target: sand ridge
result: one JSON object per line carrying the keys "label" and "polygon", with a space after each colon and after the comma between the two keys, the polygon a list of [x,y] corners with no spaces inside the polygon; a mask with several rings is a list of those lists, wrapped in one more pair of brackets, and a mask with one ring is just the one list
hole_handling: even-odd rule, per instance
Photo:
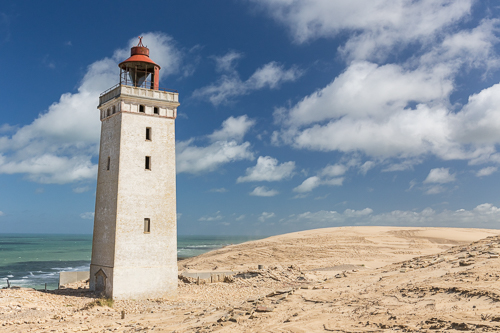
{"label": "sand ridge", "polygon": [[[361,332],[494,331],[500,330],[500,239],[498,230],[434,228],[344,227],[305,231],[232,246],[180,262],[180,269],[187,267],[194,269],[224,269],[237,268],[245,272],[227,282],[201,285],[179,281],[179,297],[175,300],[117,301],[111,309],[105,306],[91,306],[95,297],[84,289],[69,289],[46,293],[30,290],[4,289],[0,291],[0,331],[13,332],[110,332],[135,332],[139,331],[168,332]],[[264,264],[267,268],[260,270],[256,269],[256,264]],[[126,318],[121,319],[122,310]]]}

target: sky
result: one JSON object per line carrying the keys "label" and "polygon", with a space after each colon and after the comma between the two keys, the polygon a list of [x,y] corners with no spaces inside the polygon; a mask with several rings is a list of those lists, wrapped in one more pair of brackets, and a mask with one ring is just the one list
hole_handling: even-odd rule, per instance
{"label": "sky", "polygon": [[150,50],[150,58],[160,65],[160,87],[179,90],[180,103],[176,125],[178,235],[237,235],[264,236],[316,228],[367,225],[500,228],[500,5],[495,0],[336,0],[116,1],[19,1],[4,3],[0,8],[0,60],[2,64],[0,136],[0,233],[92,233],[101,122],[97,108],[99,94],[119,82],[118,63],[127,58],[139,35]]}

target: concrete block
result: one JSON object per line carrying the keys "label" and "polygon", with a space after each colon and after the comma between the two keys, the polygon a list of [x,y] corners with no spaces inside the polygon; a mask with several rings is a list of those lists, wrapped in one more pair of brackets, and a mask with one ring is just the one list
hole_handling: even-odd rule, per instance
{"label": "concrete block", "polygon": [[59,286],[86,280],[90,278],[90,272],[88,271],[72,271],[68,272],[60,272],[59,275]]}

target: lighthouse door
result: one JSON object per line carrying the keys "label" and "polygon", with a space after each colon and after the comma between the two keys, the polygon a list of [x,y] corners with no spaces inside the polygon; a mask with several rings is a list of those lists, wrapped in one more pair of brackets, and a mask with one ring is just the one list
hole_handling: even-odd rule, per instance
{"label": "lighthouse door", "polygon": [[95,275],[96,282],[95,285],[95,291],[98,292],[104,292],[106,288],[106,280],[107,278],[105,274],[101,268]]}

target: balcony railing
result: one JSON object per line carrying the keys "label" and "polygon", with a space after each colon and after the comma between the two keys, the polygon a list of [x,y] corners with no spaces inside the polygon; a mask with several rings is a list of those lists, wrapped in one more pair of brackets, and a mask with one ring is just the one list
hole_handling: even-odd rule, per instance
{"label": "balcony railing", "polygon": [[101,93],[99,97],[99,106],[114,98],[123,94],[130,95],[134,95],[144,97],[159,99],[171,102],[178,102],[178,91],[176,90],[161,88],[157,90],[149,89],[141,87],[136,87],[132,85],[126,85],[118,83],[110,88]]}

